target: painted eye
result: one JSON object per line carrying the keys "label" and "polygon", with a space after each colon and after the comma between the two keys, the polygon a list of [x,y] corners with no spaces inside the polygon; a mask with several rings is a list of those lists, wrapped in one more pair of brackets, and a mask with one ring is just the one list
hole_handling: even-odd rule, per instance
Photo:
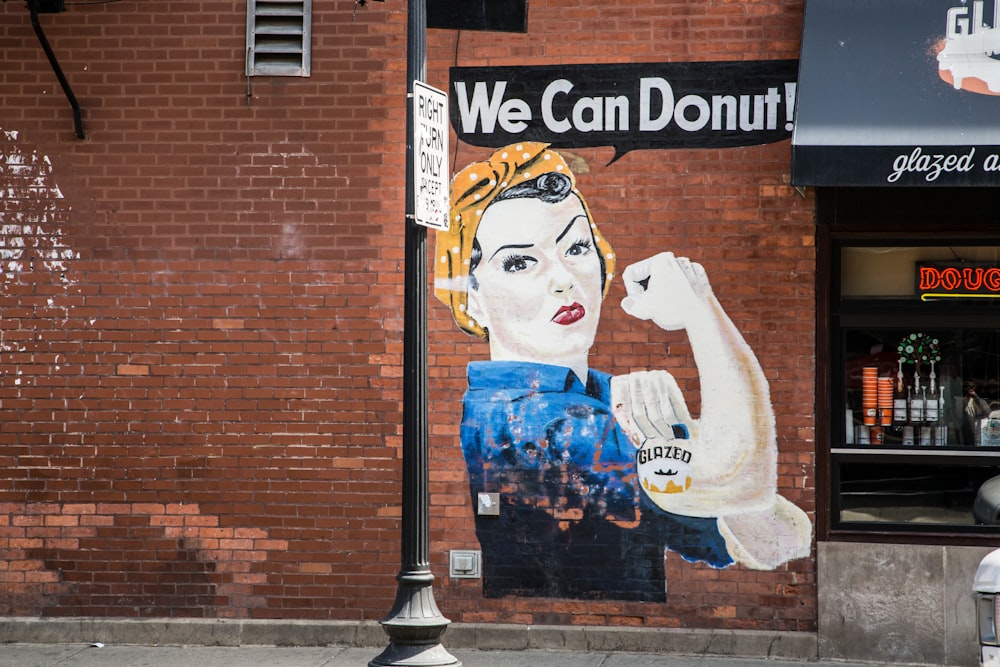
{"label": "painted eye", "polygon": [[586,240],[580,240],[573,243],[567,251],[565,256],[581,256],[589,254],[592,250],[592,242],[588,239]]}
{"label": "painted eye", "polygon": [[501,265],[503,271],[507,273],[514,273],[526,270],[538,262],[530,256],[522,255],[509,255],[502,260]]}

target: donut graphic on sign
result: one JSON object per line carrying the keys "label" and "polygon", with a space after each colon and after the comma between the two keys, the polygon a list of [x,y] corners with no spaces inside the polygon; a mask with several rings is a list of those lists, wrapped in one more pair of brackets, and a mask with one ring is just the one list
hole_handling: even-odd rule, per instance
{"label": "donut graphic on sign", "polygon": [[1000,95],[1000,0],[990,0],[990,7],[982,0],[975,0],[950,8],[947,13],[947,27],[946,36],[937,46],[938,73],[941,78],[956,89],[986,95]]}

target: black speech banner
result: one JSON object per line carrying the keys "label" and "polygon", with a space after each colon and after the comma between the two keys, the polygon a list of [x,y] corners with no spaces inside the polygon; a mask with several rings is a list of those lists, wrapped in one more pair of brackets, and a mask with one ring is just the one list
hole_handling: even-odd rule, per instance
{"label": "black speech banner", "polygon": [[613,162],[632,150],[736,147],[774,143],[790,137],[794,122],[794,106],[798,60],[770,60],[673,63],[609,64],[515,67],[454,67],[450,69],[450,112],[452,125],[459,139],[476,146],[495,147],[519,141],[542,141],[558,148],[589,147],[608,145],[615,147]]}

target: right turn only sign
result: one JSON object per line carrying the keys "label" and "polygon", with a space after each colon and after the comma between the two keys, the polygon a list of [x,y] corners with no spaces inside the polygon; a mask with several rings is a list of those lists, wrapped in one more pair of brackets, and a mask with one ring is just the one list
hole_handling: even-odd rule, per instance
{"label": "right turn only sign", "polygon": [[414,198],[414,215],[416,224],[440,230],[448,230],[449,188],[448,139],[449,135],[447,94],[419,81],[413,81],[413,142]]}

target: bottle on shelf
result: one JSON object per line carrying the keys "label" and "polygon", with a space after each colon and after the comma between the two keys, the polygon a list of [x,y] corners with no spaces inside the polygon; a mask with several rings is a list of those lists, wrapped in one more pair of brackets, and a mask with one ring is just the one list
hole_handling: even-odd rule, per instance
{"label": "bottle on shelf", "polygon": [[920,425],[924,420],[924,409],[925,405],[923,389],[916,384],[913,386],[909,387],[909,395],[908,399],[909,409],[909,422],[915,426]]}
{"label": "bottle on shelf", "polygon": [[935,446],[947,446],[949,442],[950,424],[951,422],[948,404],[949,399],[946,385],[940,383],[937,388],[938,422],[935,428]]}
{"label": "bottle on shelf", "polygon": [[924,421],[933,426],[939,421],[940,409],[940,397],[936,387],[933,386],[928,388],[924,388],[922,391],[924,406]]}
{"label": "bottle on shelf", "polygon": [[908,412],[908,396],[906,392],[906,387],[900,382],[894,386],[893,401],[892,418],[894,425],[901,427],[909,421]]}

